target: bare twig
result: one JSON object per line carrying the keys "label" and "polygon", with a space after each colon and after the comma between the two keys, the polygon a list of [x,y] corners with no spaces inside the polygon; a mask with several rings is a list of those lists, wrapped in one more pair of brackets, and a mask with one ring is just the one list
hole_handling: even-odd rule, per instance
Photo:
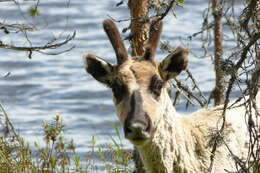
{"label": "bare twig", "polygon": [[[245,1],[244,9],[239,17],[235,12],[234,3],[230,3],[230,1],[221,1],[222,5],[218,7],[223,10],[222,16],[225,22],[223,24],[233,35],[236,45],[225,52],[230,52],[226,59],[221,63],[221,67],[226,76],[229,80],[225,93],[224,105],[216,111],[222,111],[222,115],[220,128],[216,130],[216,139],[219,139],[223,141],[231,156],[234,160],[234,162],[237,166],[237,171],[231,172],[234,173],[243,172],[248,173],[253,166],[259,164],[260,157],[259,154],[259,133],[260,129],[259,125],[255,124],[253,120],[254,118],[258,123],[259,115],[256,104],[255,96],[258,91],[259,85],[259,78],[260,74],[259,65],[259,43],[256,42],[260,39],[259,26],[259,20],[257,20],[260,4],[257,0]],[[245,122],[248,127],[248,132],[250,137],[248,142],[249,144],[247,158],[246,160],[242,160],[236,157],[234,153],[225,142],[223,138],[226,120],[225,115],[226,109],[231,109],[240,106],[244,106],[246,110],[245,117]],[[208,7],[205,11],[203,18],[204,20],[202,30],[193,34],[190,38],[200,35],[202,40],[202,46],[205,51],[205,56],[211,53],[207,48],[211,45],[212,19],[209,15],[212,11],[210,2]],[[240,89],[241,95],[234,103],[228,104],[231,93],[235,84]],[[212,146],[209,170],[210,172],[212,170],[215,154],[219,141],[215,141]],[[255,110],[253,114],[253,109]]]}
{"label": "bare twig", "polygon": [[[18,1],[16,0],[0,0],[0,2],[8,2],[12,1],[13,2]],[[21,1],[37,1],[35,0],[18,0]]]}
{"label": "bare twig", "polygon": [[243,53],[242,51],[241,56],[239,60],[235,66],[236,71],[237,70],[241,67],[243,62],[244,62],[247,57],[247,54],[250,49],[252,45],[256,44],[256,43],[260,38],[260,34],[259,32],[257,33],[251,37],[251,38],[248,44],[243,48]]}
{"label": "bare twig", "polygon": [[191,79],[194,86],[193,89],[197,88],[196,89],[198,90],[199,94],[204,100],[204,106],[205,104],[207,101],[207,100],[203,94],[202,93],[198,85],[197,84],[195,79],[192,74],[189,70],[186,70],[187,73],[189,78]]}
{"label": "bare twig", "polygon": [[[192,90],[197,89],[200,96],[205,101],[200,100],[197,96],[196,97],[193,93],[188,87],[182,84],[179,80],[175,79],[174,80],[176,81],[177,85],[172,84],[179,90],[183,90],[180,93],[184,95],[187,100],[189,100],[190,103],[193,103],[191,102],[189,97],[193,98],[194,99],[198,102],[201,107],[204,107],[206,105],[207,101],[207,100],[202,93],[197,84],[195,79],[192,74],[189,70],[186,70],[187,75],[188,73],[188,78],[190,78],[193,84],[194,85]],[[170,45],[169,43],[165,42],[161,42],[161,49],[168,51],[166,52],[172,53],[174,50]],[[186,94],[183,93],[185,92]],[[193,104],[195,105],[194,102]]]}
{"label": "bare twig", "polygon": [[[232,77],[229,83],[228,89],[226,93],[226,96],[223,110],[222,115],[222,124],[220,130],[218,130],[218,134],[215,135],[222,136],[226,122],[226,116],[225,118],[227,108],[229,101],[229,97],[232,90],[232,87],[234,83],[235,79],[235,78]],[[218,140],[215,140],[213,145],[211,153],[210,160],[210,162],[211,160],[210,165],[208,169],[210,173],[211,172],[213,167],[215,157],[215,153],[219,142]],[[217,137],[216,139],[223,139],[218,137]]]}
{"label": "bare twig", "polygon": [[[40,51],[42,50],[51,49],[55,49],[62,46],[66,44],[70,41],[75,38],[76,34],[75,30],[73,34],[73,35],[70,36],[70,35],[63,41],[59,43],[56,43],[56,44],[52,42],[50,44],[50,42],[42,46],[38,46],[24,47],[17,46],[6,44],[4,44],[4,43],[0,41],[0,48],[9,49],[20,51],[25,51],[29,52],[29,58],[31,58],[30,54],[34,51],[42,52]],[[66,49],[65,51],[59,52],[62,53],[63,53],[67,51]],[[67,49],[70,50],[71,50],[71,48]]]}
{"label": "bare twig", "polygon": [[158,22],[164,19],[172,8],[175,2],[175,0],[170,0],[172,1],[168,4],[166,9],[163,13],[156,15],[157,19],[156,20],[151,27],[155,26]]}
{"label": "bare twig", "polygon": [[108,14],[107,16],[112,20],[115,22],[120,22],[118,23],[122,22],[134,20],[137,20],[141,18],[134,18],[120,19],[118,20],[113,17],[112,16]]}
{"label": "bare twig", "polygon": [[[188,87],[183,85],[179,80],[175,79],[173,80],[176,81],[176,86],[173,82],[172,84],[174,87],[178,89],[180,93],[181,93],[185,96],[185,97],[188,101],[194,105],[196,105],[196,104],[192,102],[194,101],[190,100],[189,96],[190,97],[194,99],[199,103],[201,107],[205,106],[205,102],[203,102],[199,99],[190,91]],[[183,90],[186,94],[187,93],[187,94],[188,95],[184,94],[183,93]]]}
{"label": "bare twig", "polygon": [[0,29],[17,29],[21,31],[27,30],[32,31],[34,30],[34,28],[23,24],[17,24],[19,23],[15,24],[10,24],[0,23]]}
{"label": "bare twig", "polygon": [[137,20],[142,23],[150,22],[150,20],[154,18],[155,17],[156,17],[156,21],[152,24],[154,25],[165,18],[169,12],[172,8],[175,2],[175,0],[172,0],[167,6],[166,10],[163,13],[155,15],[148,17],[146,18],[148,19],[138,18],[134,18],[120,19],[118,20],[109,15],[106,15],[115,22],[123,22],[133,20]]}
{"label": "bare twig", "polygon": [[206,25],[206,27],[203,27],[202,30],[192,34],[192,35],[188,36],[188,37],[191,41],[192,37],[195,37],[200,34],[203,34],[203,32],[210,29],[214,27],[214,23],[210,23],[209,25]]}

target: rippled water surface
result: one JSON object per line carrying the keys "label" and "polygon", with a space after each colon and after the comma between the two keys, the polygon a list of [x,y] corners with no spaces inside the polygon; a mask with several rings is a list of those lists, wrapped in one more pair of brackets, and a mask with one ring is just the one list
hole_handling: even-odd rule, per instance
{"label": "rippled water surface", "polygon": [[[67,34],[72,34],[74,30],[77,32],[76,39],[70,43],[67,47],[74,45],[77,47],[71,51],[61,55],[53,56],[49,56],[42,54],[33,53],[33,59],[29,60],[26,53],[1,49],[0,67],[0,98],[13,122],[18,130],[24,137],[30,141],[40,140],[42,132],[41,125],[43,121],[52,119],[53,116],[58,113],[62,116],[66,126],[66,130],[69,138],[73,138],[80,153],[84,153],[89,151],[89,143],[93,135],[97,136],[98,142],[101,145],[111,141],[110,136],[114,136],[115,133],[111,126],[111,121],[119,125],[115,114],[112,102],[110,90],[98,83],[85,73],[82,60],[82,55],[87,52],[93,52],[111,62],[115,62],[115,56],[112,48],[102,29],[102,21],[106,18],[108,14],[118,19],[127,19],[129,14],[126,4],[116,9],[115,4],[119,1],[107,0],[71,0],[69,6],[65,0],[43,0],[39,8],[40,16],[34,19],[28,16],[24,12],[24,17],[21,17],[21,12],[18,7],[10,3],[0,3],[0,22],[19,23],[24,22],[26,23],[31,22],[35,24],[39,30],[28,35],[35,45],[41,45],[46,43],[53,35],[58,36],[61,34],[64,39]],[[183,8],[179,6],[176,10],[177,19],[173,15],[169,15],[165,21],[162,39],[170,42],[173,47],[183,44],[198,54],[202,54],[199,40],[195,39],[188,41],[187,37],[195,32],[200,30],[202,11],[207,5],[206,1],[200,0],[193,1],[187,0]],[[204,93],[208,93],[213,89],[214,79],[213,67],[210,59],[199,59],[190,54],[190,69],[194,75]],[[11,38],[0,30],[1,40],[6,42],[24,46],[26,42],[22,34],[14,34]],[[28,2],[20,7],[22,11],[26,12],[32,3]],[[129,22],[124,22],[117,24],[121,29],[128,26]],[[161,59],[167,54],[159,50],[157,59]],[[183,103],[178,107],[178,111],[185,112]],[[130,148],[132,146],[125,140],[126,148]],[[2,77],[9,72],[11,73],[9,77]],[[50,51],[51,54],[56,51]]]}

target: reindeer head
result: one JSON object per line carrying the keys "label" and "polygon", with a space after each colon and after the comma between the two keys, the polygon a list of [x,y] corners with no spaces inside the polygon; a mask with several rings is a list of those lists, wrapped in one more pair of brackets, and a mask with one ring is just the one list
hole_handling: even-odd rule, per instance
{"label": "reindeer head", "polygon": [[146,46],[146,51],[142,57],[130,57],[127,52],[116,26],[111,20],[104,20],[103,25],[104,29],[107,34],[116,54],[117,60],[117,65],[113,65],[93,54],[88,54],[84,55],[84,59],[86,66],[86,71],[94,77],[98,81],[112,89],[114,103],[116,107],[117,114],[124,128],[125,137],[131,141],[135,145],[141,145],[152,138],[155,129],[158,122],[162,117],[165,110],[165,97],[168,97],[167,88],[167,81],[175,77],[183,70],[187,68],[188,60],[188,50],[183,48],[178,47],[173,53],[168,56],[161,62],[155,62],[154,58],[162,29],[162,22],[155,22],[151,24],[148,43]]}

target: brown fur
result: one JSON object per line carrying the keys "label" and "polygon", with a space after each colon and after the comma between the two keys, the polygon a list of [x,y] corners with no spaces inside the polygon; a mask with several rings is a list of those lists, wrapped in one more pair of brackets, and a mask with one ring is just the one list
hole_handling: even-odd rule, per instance
{"label": "brown fur", "polygon": [[[136,58],[128,58],[125,48],[114,23],[109,19],[104,22],[104,28],[113,46],[118,59],[118,65],[112,65],[100,58],[91,54],[87,54],[84,59],[87,65],[86,69],[95,79],[105,84],[112,89],[114,96],[114,101],[116,108],[117,115],[120,120],[122,125],[126,126],[131,123],[125,123],[130,119],[134,117],[138,120],[145,121],[148,126],[141,125],[135,126],[142,130],[133,134],[140,134],[142,135],[132,137],[131,135],[126,136],[138,149],[142,157],[147,172],[152,173],[168,173],[172,172],[185,173],[195,173],[202,172],[206,173],[210,162],[210,136],[217,123],[221,123],[221,111],[202,109],[188,116],[180,116],[176,111],[168,94],[168,80],[175,77],[187,68],[188,60],[188,49],[179,47],[168,56],[161,62],[156,62],[153,60],[159,40],[162,28],[162,24],[158,23],[158,30],[151,28],[150,33],[150,38],[146,53],[144,57]],[[227,129],[226,134],[230,139],[231,148],[238,156],[242,156],[246,153],[245,142],[247,138],[246,134],[247,130],[245,125],[243,125],[245,110],[240,108],[235,110],[231,110],[227,112]],[[223,172],[224,167],[230,170],[234,170],[234,163],[225,147],[221,147],[217,150],[213,172],[218,173]],[[150,85],[155,81],[154,75],[157,81],[162,80],[164,84],[160,88],[159,92],[154,92]],[[131,128],[124,128],[125,132],[131,132]],[[127,94],[118,94],[118,92],[127,92]],[[241,113],[235,118],[233,114]],[[242,133],[238,133],[239,129]],[[155,87],[158,85],[151,85]]]}
{"label": "brown fur", "polygon": [[147,44],[146,46],[146,50],[144,55],[144,59],[149,60],[153,60],[155,56],[157,47],[159,43],[160,38],[162,30],[162,25],[163,25],[161,21],[157,21],[156,19],[152,21],[150,25],[149,39]]}
{"label": "brown fur", "polygon": [[116,26],[113,22],[112,20],[108,19],[104,21],[103,24],[104,29],[107,34],[108,37],[113,47],[117,57],[118,63],[118,64],[122,64],[126,59],[127,61],[128,54],[125,47],[123,42],[121,38],[118,30]]}

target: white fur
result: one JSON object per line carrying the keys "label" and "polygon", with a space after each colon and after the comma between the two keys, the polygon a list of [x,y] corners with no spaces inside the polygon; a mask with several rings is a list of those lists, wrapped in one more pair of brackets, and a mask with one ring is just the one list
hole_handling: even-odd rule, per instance
{"label": "white fur", "polygon": [[[135,95],[136,105],[134,114],[141,116],[145,111],[152,121],[154,128],[153,136],[149,141],[145,141],[144,144],[136,144],[143,161],[147,173],[207,173],[211,162],[210,159],[212,147],[209,143],[213,133],[220,128],[223,119],[221,106],[213,109],[202,109],[190,115],[184,116],[178,114],[172,104],[172,102],[167,92],[166,85],[163,89],[159,100],[155,99],[151,92],[147,89],[152,75],[158,74],[157,70],[150,61],[137,61],[133,59],[128,59],[119,69],[116,75],[127,85],[130,95],[137,90],[139,94]],[[232,172],[236,171],[235,163],[229,150],[240,159],[246,159],[248,151],[248,146],[249,136],[246,122],[248,117],[244,106],[240,106],[232,109],[228,109],[226,113],[226,119],[224,135],[224,143],[218,147],[215,153],[214,165],[211,173],[226,173],[225,169]],[[125,97],[125,99],[116,105],[116,110],[121,123],[124,123],[127,116],[131,108],[129,98]],[[88,54],[84,56],[89,57],[101,62],[102,67],[110,74],[103,77],[108,78],[112,81],[114,76],[111,67],[108,63],[92,54]],[[260,92],[257,97],[257,109],[260,109]],[[259,129],[259,118],[254,122]],[[252,110],[253,118],[255,118],[254,110]],[[236,104],[240,105],[242,102]],[[99,81],[104,82],[100,79]]]}
{"label": "white fur", "polygon": [[[210,147],[208,143],[212,132],[222,124],[222,110],[218,107],[210,110],[208,109],[202,109],[190,115],[184,116],[178,114],[172,104],[172,102],[165,90],[162,96],[164,104],[164,109],[161,113],[161,118],[158,122],[154,135],[151,141],[137,148],[142,158],[147,173],[207,173],[210,165],[210,157],[212,146]],[[233,153],[241,159],[246,159],[248,148],[247,144],[248,140],[248,131],[246,123],[245,110],[244,105],[230,110],[227,110],[226,115],[225,139],[224,140]],[[235,165],[230,153],[224,144],[217,148],[212,173],[226,173],[225,169],[229,171],[235,171],[236,169]],[[258,94],[257,107],[258,105],[258,112],[260,107],[259,102],[260,93]]]}

